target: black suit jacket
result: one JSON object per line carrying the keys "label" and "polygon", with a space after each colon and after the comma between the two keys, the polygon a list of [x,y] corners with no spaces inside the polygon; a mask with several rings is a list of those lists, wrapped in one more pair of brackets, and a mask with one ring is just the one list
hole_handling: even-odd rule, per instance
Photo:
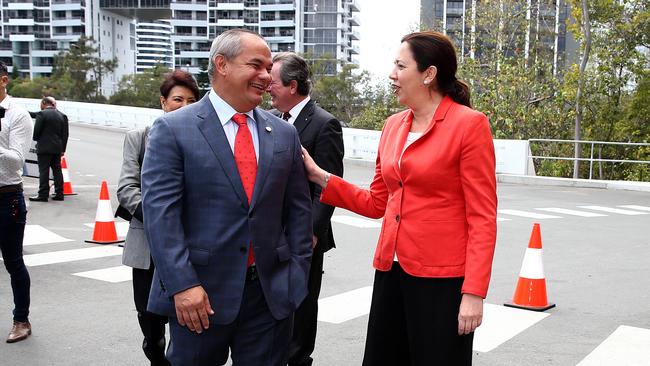
{"label": "black suit jacket", "polygon": [[66,151],[68,137],[69,133],[68,120],[66,115],[53,108],[48,108],[38,112],[31,114],[36,120],[34,127],[33,140],[37,142],[36,149],[38,154],[60,154]]}
{"label": "black suit jacket", "polygon": [[[332,174],[343,177],[343,165],[344,147],[341,124],[334,116],[315,104],[311,99],[302,110],[294,122],[294,126],[298,131],[301,144],[308,152],[319,166]],[[315,250],[327,251],[335,246],[331,223],[334,207],[320,203],[321,186],[310,182],[309,186],[312,199],[312,215],[314,235],[319,239]],[[273,113],[281,117],[281,113],[275,109]]]}

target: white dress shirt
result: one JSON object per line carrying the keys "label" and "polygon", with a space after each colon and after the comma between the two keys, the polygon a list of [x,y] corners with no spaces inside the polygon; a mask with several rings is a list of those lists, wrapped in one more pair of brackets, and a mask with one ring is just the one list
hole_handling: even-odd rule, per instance
{"label": "white dress shirt", "polygon": [[290,117],[287,121],[288,122],[292,124],[294,124],[298,116],[307,103],[310,101],[310,96],[307,96],[306,98],[297,104],[289,111]]}
{"label": "white dress shirt", "polygon": [[11,97],[8,95],[0,102],[0,106],[6,109],[5,113],[5,117],[1,119],[0,142],[0,186],[14,185],[22,183],[22,174],[26,156],[29,150],[31,144],[33,129],[32,120],[29,114],[24,108],[13,101]]}
{"label": "white dress shirt", "polygon": [[[209,93],[209,98],[222,125],[231,148],[234,154],[235,139],[239,126],[231,119],[235,114],[239,113],[220,97],[217,94],[212,88]],[[259,161],[259,137],[253,110],[243,113],[247,115],[247,125],[251,133],[257,160]]]}

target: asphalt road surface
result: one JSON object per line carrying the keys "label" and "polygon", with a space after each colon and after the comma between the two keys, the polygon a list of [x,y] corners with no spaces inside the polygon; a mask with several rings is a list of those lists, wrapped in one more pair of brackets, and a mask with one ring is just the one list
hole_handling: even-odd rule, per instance
{"label": "asphalt road surface", "polygon": [[[492,279],[485,309],[485,322],[476,336],[474,364],[496,366],[519,365],[650,365],[650,199],[650,193],[576,188],[523,186],[500,184],[499,189],[499,231]],[[66,156],[73,188],[78,195],[66,197],[65,202],[32,203],[29,207],[25,254],[32,280],[30,317],[34,333],[28,340],[14,344],[0,343],[0,365],[96,365],[147,365],[140,348],[141,337],[132,300],[132,287],[128,268],[121,267],[120,248],[93,245],[83,242],[92,236],[92,229],[101,180],[108,181],[113,208],[116,209],[115,192],[120,170],[124,132],[73,126]],[[361,365],[373,274],[372,257],[379,232],[379,221],[366,219],[344,210],[336,210],[334,221],[334,231],[338,248],[326,253],[318,338],[314,357],[316,366]],[[543,313],[506,308],[501,305],[512,298],[532,226],[536,222],[541,224],[544,266],[549,300],[558,306]],[[0,271],[0,333],[7,334],[11,324],[12,295],[7,272]],[[373,169],[347,164],[345,177],[359,185],[369,184]],[[37,192],[37,180],[29,177],[25,182],[27,196]],[[117,222],[118,232],[124,234],[125,222]]]}

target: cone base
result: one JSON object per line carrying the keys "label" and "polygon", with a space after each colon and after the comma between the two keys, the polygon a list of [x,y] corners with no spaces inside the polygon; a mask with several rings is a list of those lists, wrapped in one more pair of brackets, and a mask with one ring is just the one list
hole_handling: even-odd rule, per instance
{"label": "cone base", "polygon": [[550,303],[544,306],[530,306],[520,305],[510,302],[506,302],[508,303],[504,303],[504,306],[509,307],[540,312],[545,311],[552,308],[556,306],[556,304],[552,303]]}
{"label": "cone base", "polygon": [[122,243],[126,241],[124,240],[106,241],[85,240],[84,240],[84,242],[89,243],[106,245],[113,244]]}

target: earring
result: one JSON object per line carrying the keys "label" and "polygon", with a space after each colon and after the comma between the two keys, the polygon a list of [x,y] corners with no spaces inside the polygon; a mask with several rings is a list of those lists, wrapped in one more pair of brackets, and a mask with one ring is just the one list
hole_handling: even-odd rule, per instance
{"label": "earring", "polygon": [[425,80],[423,81],[424,85],[429,85],[430,81],[429,80]]}

